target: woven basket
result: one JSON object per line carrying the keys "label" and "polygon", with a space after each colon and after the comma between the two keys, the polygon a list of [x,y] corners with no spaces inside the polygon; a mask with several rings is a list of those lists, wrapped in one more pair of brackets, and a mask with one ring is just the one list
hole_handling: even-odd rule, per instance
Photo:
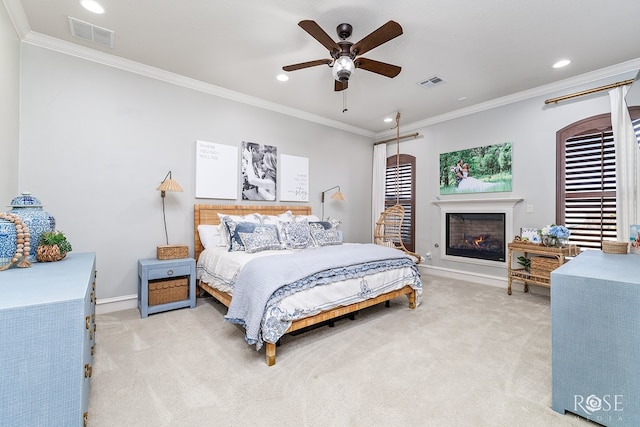
{"label": "woven basket", "polygon": [[530,271],[532,275],[545,279],[550,279],[550,273],[561,265],[559,259],[554,257],[535,256],[531,258]]}
{"label": "woven basket", "polygon": [[628,243],[624,242],[612,241],[602,241],[602,250],[604,253],[615,254],[628,254]]}
{"label": "woven basket", "polygon": [[53,262],[62,260],[66,256],[66,252],[62,254],[61,253],[57,245],[38,245],[36,252],[36,257],[37,261],[42,262]]}
{"label": "woven basket", "polygon": [[188,277],[179,277],[181,278],[162,279],[149,281],[148,286],[148,304],[149,306],[184,300],[188,299]]}
{"label": "woven basket", "polygon": [[188,245],[161,245],[157,247],[157,259],[162,260],[188,258]]}

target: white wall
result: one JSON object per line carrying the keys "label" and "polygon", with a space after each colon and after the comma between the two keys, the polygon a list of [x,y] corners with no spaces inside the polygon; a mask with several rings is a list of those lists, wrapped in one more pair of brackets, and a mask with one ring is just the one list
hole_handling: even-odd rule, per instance
{"label": "white wall", "polygon": [[[345,239],[351,241],[370,241],[370,203],[372,139],[232,101],[24,43],[22,48],[21,94],[20,191],[28,190],[38,197],[57,221],[57,228],[65,231],[76,252],[96,251],[99,275],[98,300],[137,294],[137,259],[154,258],[157,244],[165,244],[160,195],[155,189],[169,170],[185,191],[181,193],[167,193],[166,201],[169,244],[188,243],[193,256],[193,203],[236,204],[239,200],[195,199],[195,143],[197,139],[239,146],[243,140],[278,146],[278,153],[310,158],[310,205],[319,216],[321,191],[339,184],[347,200],[342,203],[326,202],[324,214],[342,219]],[[240,189],[240,177],[227,177],[237,182]]]}
{"label": "white wall", "polygon": [[[18,178],[19,106],[19,73],[20,67],[19,63],[20,41],[6,11],[5,6],[0,6],[0,65],[0,126],[0,202],[7,205],[15,195],[18,187]],[[0,207],[0,211],[5,211],[5,207]]]}
{"label": "white wall", "polygon": [[[606,91],[565,101],[558,104],[544,105],[546,99],[636,77],[634,72],[614,76],[577,87],[570,87],[558,92],[525,100],[419,129],[424,138],[401,142],[401,151],[417,157],[417,178],[416,235],[417,251],[422,254],[431,252],[434,258],[426,264],[442,269],[471,272],[506,279],[506,263],[497,263],[497,267],[447,261],[440,258],[440,247],[444,244],[440,240],[440,209],[430,202],[437,196],[443,199],[488,198],[523,198],[514,211],[514,229],[506,233],[509,241],[518,233],[521,227],[541,227],[555,222],[556,132],[569,124],[590,116],[610,112],[609,96]],[[513,180],[512,193],[483,193],[443,196],[439,195],[439,154],[469,148],[496,144],[505,142],[513,142]],[[395,143],[388,146],[388,155],[395,154]],[[533,204],[533,213],[526,213],[526,204]]]}

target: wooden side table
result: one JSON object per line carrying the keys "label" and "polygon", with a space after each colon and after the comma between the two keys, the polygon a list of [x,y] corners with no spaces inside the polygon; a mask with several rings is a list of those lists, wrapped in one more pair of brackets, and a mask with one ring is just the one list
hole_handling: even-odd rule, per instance
{"label": "wooden side table", "polygon": [[[138,306],[142,319],[151,314],[185,307],[195,308],[196,304],[196,277],[195,260],[191,258],[164,260],[153,259],[142,259],[138,261]],[[187,282],[187,288],[186,298],[168,302],[152,305],[149,304],[149,286],[164,279],[178,279],[184,277]]]}
{"label": "wooden side table", "polygon": [[[570,245],[562,248],[548,247],[538,244],[522,242],[513,242],[508,244],[508,294],[512,295],[512,281],[516,280],[524,282],[524,292],[528,292],[528,284],[533,284],[545,287],[550,288],[550,272],[564,264],[567,256],[576,256],[580,253],[580,249],[575,245]],[[532,259],[531,255],[538,255],[544,258],[540,259],[549,261],[545,266],[538,271],[534,268],[528,271],[523,268],[513,268],[513,252],[522,252],[524,257]]]}

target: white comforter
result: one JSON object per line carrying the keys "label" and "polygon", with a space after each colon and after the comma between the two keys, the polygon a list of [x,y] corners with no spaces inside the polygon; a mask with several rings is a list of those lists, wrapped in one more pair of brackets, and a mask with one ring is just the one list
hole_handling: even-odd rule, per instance
{"label": "white comforter", "polygon": [[[255,345],[260,348],[263,340],[274,344],[284,334],[294,320],[310,316],[335,307],[348,305],[398,289],[408,284],[417,290],[417,304],[421,299],[422,291],[419,276],[415,267],[404,267],[371,274],[360,278],[356,278],[303,290],[283,299],[272,306],[266,307],[261,327],[261,338]],[[277,250],[265,251],[252,254],[242,251],[229,252],[223,247],[216,247],[202,252],[197,265],[197,278],[210,286],[233,295],[233,286],[240,269],[251,260],[263,256],[285,256],[297,250]]]}

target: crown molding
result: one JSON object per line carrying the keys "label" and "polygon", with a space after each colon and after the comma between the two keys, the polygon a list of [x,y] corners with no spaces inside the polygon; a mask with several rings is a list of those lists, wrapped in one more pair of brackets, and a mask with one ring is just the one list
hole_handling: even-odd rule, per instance
{"label": "crown molding", "polygon": [[36,32],[29,31],[21,40],[26,43],[102,64],[172,84],[238,102],[316,123],[374,139],[375,133],[367,130],[329,119],[300,110],[292,108],[210,84],[120,57]]}
{"label": "crown molding", "polygon": [[[475,105],[423,120],[403,125],[403,131],[408,131],[418,130],[425,127],[480,112],[522,101],[536,97],[563,90],[567,90],[577,86],[594,82],[602,79],[619,76],[622,74],[634,72],[637,73],[640,68],[640,58],[614,65],[577,76],[561,80],[545,85],[512,94],[481,103]],[[388,131],[377,133],[375,139],[380,140],[393,134]]]}
{"label": "crown molding", "polygon": [[24,38],[31,30],[29,23],[21,3],[20,0],[3,0],[6,9],[10,19],[12,22],[20,39],[24,39]]}

